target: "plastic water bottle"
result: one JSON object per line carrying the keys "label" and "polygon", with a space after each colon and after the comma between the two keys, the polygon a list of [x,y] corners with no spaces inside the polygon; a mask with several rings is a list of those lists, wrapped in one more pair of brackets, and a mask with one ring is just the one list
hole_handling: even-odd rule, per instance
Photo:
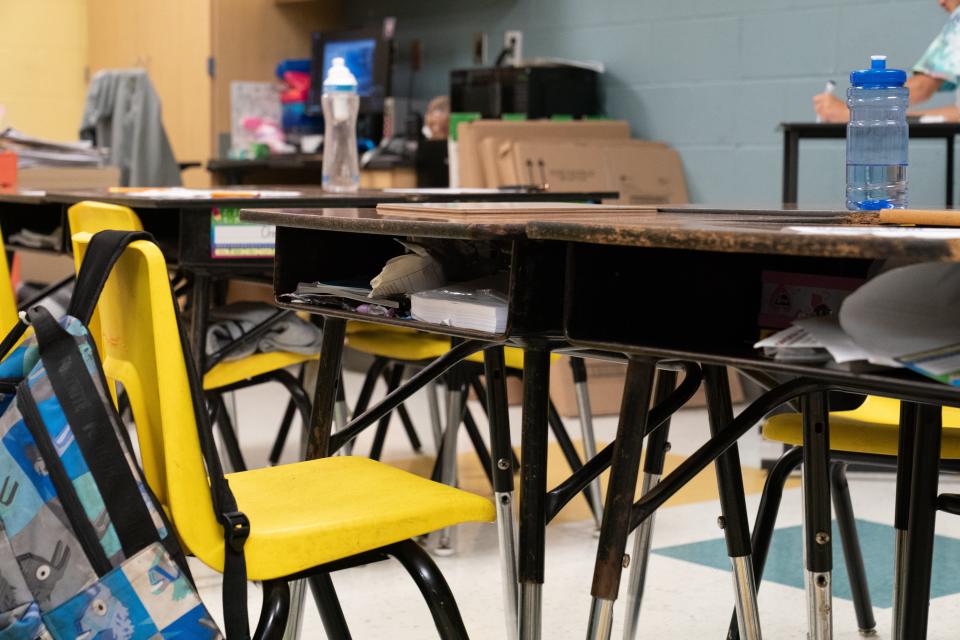
{"label": "plastic water bottle", "polygon": [[359,164],[356,133],[357,118],[359,107],[359,97],[357,93],[357,80],[347,67],[342,57],[334,57],[323,86],[322,102],[325,124],[325,130],[322,169],[322,185],[324,190],[340,192],[355,192],[359,186]]}
{"label": "plastic water bottle", "polygon": [[847,177],[846,198],[847,208],[851,210],[876,210],[888,208],[905,208],[907,203],[908,128],[906,113],[909,101],[909,91],[904,85],[906,78],[906,71],[886,68],[886,56],[876,55],[871,57],[871,68],[851,72],[847,103],[851,112],[847,132]]}

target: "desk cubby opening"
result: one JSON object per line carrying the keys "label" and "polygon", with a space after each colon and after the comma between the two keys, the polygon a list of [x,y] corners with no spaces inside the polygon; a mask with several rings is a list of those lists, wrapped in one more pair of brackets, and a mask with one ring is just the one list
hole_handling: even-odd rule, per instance
{"label": "desk cubby opening", "polygon": [[744,355],[756,353],[751,346],[760,338],[764,272],[778,272],[849,280],[866,278],[872,261],[857,259],[812,258],[778,255],[731,253],[571,244],[567,256],[567,291],[564,318],[565,334],[571,341],[610,345],[613,350],[622,345],[670,350]]}
{"label": "desk cubby opening", "polygon": [[16,235],[25,230],[42,235],[56,235],[58,242],[61,246],[56,248],[40,248],[41,251],[59,253],[66,237],[63,231],[64,212],[61,205],[46,204],[42,205],[34,205],[14,203],[6,203],[5,207],[2,231],[4,242],[12,249],[33,249],[36,248],[17,242]]}
{"label": "desk cubby opening", "polygon": [[[564,252],[557,244],[533,243],[507,239],[463,240],[452,238],[407,238],[425,246],[446,265],[452,255],[467,256],[447,272],[451,283],[470,280],[495,273],[506,274],[508,307],[506,329],[501,335],[407,319],[397,319],[372,316],[332,305],[291,302],[278,298],[277,302],[282,306],[325,315],[397,325],[451,335],[496,340],[502,339],[514,332],[560,335]],[[300,282],[327,282],[351,280],[359,277],[368,281],[378,274],[386,261],[407,252],[396,236],[324,230],[278,227],[277,234],[274,289],[278,295],[294,292]]]}

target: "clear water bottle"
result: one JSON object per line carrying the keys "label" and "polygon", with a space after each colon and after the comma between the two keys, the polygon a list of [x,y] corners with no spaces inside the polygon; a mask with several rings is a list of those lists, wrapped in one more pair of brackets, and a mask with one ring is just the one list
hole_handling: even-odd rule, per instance
{"label": "clear water bottle", "polygon": [[324,191],[349,192],[356,191],[359,186],[359,164],[356,134],[357,117],[359,108],[359,97],[357,93],[357,80],[347,67],[342,57],[334,57],[323,86],[322,102],[325,124],[325,130],[322,165],[322,184]]}
{"label": "clear water bottle", "polygon": [[871,56],[871,68],[851,72],[847,103],[851,112],[847,132],[847,179],[846,196],[847,208],[851,210],[876,210],[888,208],[905,208],[907,204],[908,128],[906,116],[909,100],[909,91],[904,85],[906,78],[906,71],[886,68],[886,56]]}

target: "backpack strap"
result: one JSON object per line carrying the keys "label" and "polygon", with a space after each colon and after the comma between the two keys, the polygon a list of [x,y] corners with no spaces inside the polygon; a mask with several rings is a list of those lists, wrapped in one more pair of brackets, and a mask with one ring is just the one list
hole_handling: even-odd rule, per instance
{"label": "backpack strap", "polygon": [[128,245],[137,240],[155,241],[152,235],[141,231],[128,231],[106,230],[97,233],[91,238],[78,273],[74,290],[67,313],[78,319],[85,325],[89,323],[103,289],[114,265],[121,256]]}
{"label": "backpack strap", "polygon": [[[204,393],[196,365],[191,356],[192,351],[171,286],[171,302],[179,331],[201,449],[207,471],[215,514],[224,531],[225,547],[223,598],[226,637],[230,640],[249,640],[250,635],[247,617],[247,592],[246,567],[243,548],[250,531],[249,520],[239,509],[225,476],[217,450],[209,417],[204,404]],[[80,269],[68,313],[87,324],[92,315],[101,292],[113,266],[131,242],[142,239],[153,241],[153,236],[144,232],[126,232],[109,230],[96,233],[89,244]]]}
{"label": "backpack strap", "polygon": [[[105,404],[106,389],[98,389],[93,380],[93,375],[100,376],[99,371],[92,372],[85,361],[75,337],[63,328],[46,308],[38,305],[27,312],[27,316],[35,332],[40,358],[55,394],[59,406],[67,420],[75,441],[100,492],[125,556],[129,558],[150,544],[160,541],[160,537],[139,487],[138,479],[131,470],[126,453],[120,439],[121,426],[114,411]],[[115,437],[105,437],[103,429],[107,425],[114,430]]]}

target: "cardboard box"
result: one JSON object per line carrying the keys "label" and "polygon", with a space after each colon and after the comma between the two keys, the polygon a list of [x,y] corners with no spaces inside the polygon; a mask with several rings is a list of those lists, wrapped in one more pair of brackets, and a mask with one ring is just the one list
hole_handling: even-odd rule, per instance
{"label": "cardboard box", "polygon": [[[618,415],[620,408],[627,365],[618,363],[586,358],[587,382],[593,416]],[[574,417],[579,415],[573,379],[568,356],[563,356],[551,364],[550,396],[561,416]],[[734,372],[730,371],[731,400],[736,404],[744,401],[744,394],[739,378]],[[693,398],[684,407],[701,407],[706,405],[702,386]]]}
{"label": "cardboard box", "polygon": [[118,167],[31,167],[18,170],[17,186],[24,189],[55,190],[82,188],[105,188],[119,185],[120,177],[120,171]]}
{"label": "cardboard box", "polygon": [[[629,139],[630,133],[629,123],[622,120],[530,121],[477,120],[470,122],[463,122],[458,125],[458,150],[459,186],[466,188],[478,188],[499,186],[495,175],[486,176],[481,155],[481,144],[488,138],[513,141],[528,140],[556,141],[573,140],[586,140],[615,138],[624,140]],[[482,147],[490,150],[490,142]]]}
{"label": "cardboard box", "polygon": [[496,149],[498,176],[496,186],[529,182],[531,172],[538,183],[545,181],[551,191],[617,191],[621,198],[612,202],[629,205],[669,204],[686,204],[688,197],[682,163],[679,154],[665,143],[639,140],[613,140],[567,141],[505,141]]}

